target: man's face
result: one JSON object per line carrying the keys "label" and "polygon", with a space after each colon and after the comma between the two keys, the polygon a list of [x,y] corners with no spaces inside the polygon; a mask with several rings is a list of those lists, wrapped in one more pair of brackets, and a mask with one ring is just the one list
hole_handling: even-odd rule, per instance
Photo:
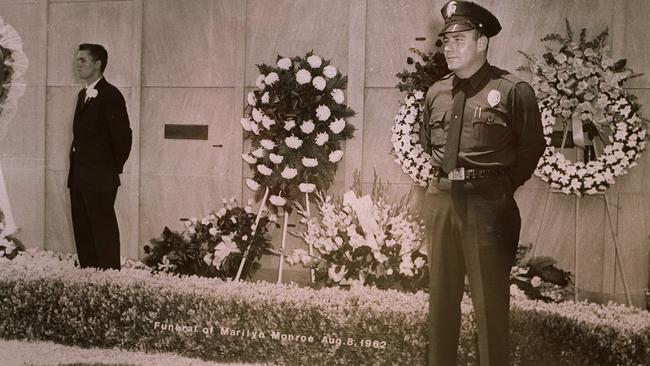
{"label": "man's face", "polygon": [[76,62],[76,70],[79,78],[83,80],[87,80],[92,78],[101,74],[100,70],[101,66],[101,60],[93,61],[90,51],[86,50],[80,50],[77,55]]}
{"label": "man's face", "polygon": [[444,54],[450,70],[456,72],[461,72],[465,70],[470,69],[479,62],[483,62],[480,53],[484,48],[483,44],[479,45],[481,37],[477,37],[474,30],[460,32],[448,33],[443,36]]}

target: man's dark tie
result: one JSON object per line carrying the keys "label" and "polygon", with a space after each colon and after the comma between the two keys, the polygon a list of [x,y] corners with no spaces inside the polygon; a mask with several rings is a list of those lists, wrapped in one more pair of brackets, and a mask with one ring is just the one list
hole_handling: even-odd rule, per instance
{"label": "man's dark tie", "polygon": [[445,153],[442,164],[442,168],[447,174],[457,167],[458,155],[462,128],[465,103],[465,81],[461,79],[454,89],[453,102],[451,113],[451,119],[445,146]]}

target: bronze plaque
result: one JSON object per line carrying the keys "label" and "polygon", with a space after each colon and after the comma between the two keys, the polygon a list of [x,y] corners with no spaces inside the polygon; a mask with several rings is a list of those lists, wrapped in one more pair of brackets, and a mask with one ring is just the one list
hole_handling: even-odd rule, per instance
{"label": "bronze plaque", "polygon": [[164,129],[164,135],[165,139],[179,139],[202,140],[208,140],[208,125],[182,124],[165,124]]}

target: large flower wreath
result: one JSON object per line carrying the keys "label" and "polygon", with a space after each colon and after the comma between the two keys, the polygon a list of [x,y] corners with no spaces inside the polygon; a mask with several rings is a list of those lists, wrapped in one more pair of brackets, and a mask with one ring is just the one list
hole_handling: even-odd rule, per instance
{"label": "large flower wreath", "polygon": [[[636,161],[645,147],[645,122],[639,115],[640,107],[635,98],[622,88],[623,82],[634,76],[624,60],[614,62],[606,53],[607,32],[603,32],[591,41],[586,41],[586,30],[582,29],[578,39],[574,39],[572,30],[567,20],[567,35],[551,34],[541,39],[546,45],[547,52],[539,58],[523,53],[529,64],[519,69],[533,72],[532,85],[538,96],[547,148],[534,173],[554,188],[566,193],[580,196],[604,191],[614,182],[614,178],[626,174],[628,168],[637,165]],[[550,144],[556,121],[561,120],[564,126],[576,118],[588,139],[593,141],[594,148],[598,154],[597,159],[585,162],[568,160],[563,153]]]}
{"label": "large flower wreath", "polygon": [[25,84],[21,82],[21,78],[28,66],[28,60],[22,49],[22,39],[11,25],[5,23],[0,16],[0,141],[5,137],[10,123],[15,115],[17,108],[17,100],[23,95],[25,88]]}
{"label": "large flower wreath", "polygon": [[354,115],[354,111],[345,104],[344,90],[347,84],[347,77],[343,75],[328,61],[310,52],[303,57],[277,57],[276,66],[258,65],[260,74],[256,81],[257,88],[248,94],[248,105],[241,123],[251,143],[251,150],[241,156],[252,169],[253,177],[246,180],[246,186],[257,192],[256,197],[260,198],[264,187],[269,189],[269,200],[274,207],[284,206],[288,200],[295,200],[303,194],[327,190],[333,181],[337,166],[343,155],[341,143],[352,136],[355,128],[344,119]]}
{"label": "large flower wreath", "polygon": [[[422,61],[414,61],[412,57],[407,57],[407,64],[414,65],[415,71],[405,70],[397,74],[400,81],[398,87],[402,92],[406,92],[406,96],[395,117],[395,124],[392,128],[392,134],[391,141],[393,145],[393,153],[396,157],[395,162],[400,165],[404,173],[409,175],[414,182],[421,186],[426,186],[433,175],[433,165],[432,156],[419,143],[419,131],[423,112],[422,107],[426,91],[436,81],[450,72],[443,54],[438,51],[426,53],[413,48],[409,50],[420,57]],[[441,46],[438,40],[437,47]]]}

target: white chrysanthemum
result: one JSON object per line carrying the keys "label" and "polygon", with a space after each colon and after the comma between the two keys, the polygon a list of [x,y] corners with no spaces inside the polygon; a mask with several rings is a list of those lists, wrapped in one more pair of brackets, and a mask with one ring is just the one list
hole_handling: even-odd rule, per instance
{"label": "white chrysanthemum", "polygon": [[310,120],[303,122],[300,127],[301,131],[306,134],[310,134],[315,128],[315,124]]}
{"label": "white chrysanthemum", "polygon": [[254,107],[251,113],[254,121],[257,122],[261,122],[264,115],[262,111]]}
{"label": "white chrysanthemum", "polygon": [[295,127],[296,125],[296,124],[295,120],[291,119],[287,119],[289,120],[284,121],[284,129],[288,131],[289,131]]}
{"label": "white chrysanthemum", "polygon": [[263,164],[258,164],[256,168],[257,168],[258,172],[266,176],[270,176],[272,173],[272,169]]}
{"label": "white chrysanthemum", "polygon": [[240,121],[240,123],[245,131],[251,131],[251,123],[254,123],[248,118],[241,118]]}
{"label": "white chrysanthemum", "polygon": [[279,155],[272,153],[269,154],[269,158],[273,163],[278,164],[280,164],[283,160],[283,156],[281,155]]}
{"label": "white chrysanthemum", "polygon": [[326,86],[326,82],[324,78],[320,76],[316,76],[312,81],[313,86],[318,90],[324,90]]}
{"label": "white chrysanthemum", "polygon": [[311,193],[315,190],[316,186],[315,184],[309,183],[302,183],[300,184],[299,185],[299,190],[303,193]]}
{"label": "white chrysanthemum", "polygon": [[260,145],[267,150],[271,150],[275,147],[275,143],[272,141],[268,139],[263,139],[260,141]]}
{"label": "white chrysanthemum", "polygon": [[337,74],[337,68],[331,65],[327,65],[323,70],[323,74],[328,78],[332,78],[336,76]]}
{"label": "white chrysanthemum", "polygon": [[303,141],[297,137],[293,135],[290,136],[285,138],[285,143],[289,148],[293,149],[297,149],[301,147],[303,143]]}
{"label": "white chrysanthemum", "polygon": [[344,92],[340,89],[336,88],[338,89],[333,89],[331,93],[330,94],[334,100],[337,104],[343,104],[344,100],[345,100],[344,96]]}
{"label": "white chrysanthemum", "polygon": [[331,152],[328,157],[330,162],[335,163],[339,162],[341,159],[343,155],[343,151],[341,150],[338,150]]}
{"label": "white chrysanthemum", "polygon": [[276,195],[271,195],[269,198],[269,200],[273,205],[278,206],[284,206],[286,203],[286,199],[280,196]]}
{"label": "white chrysanthemum", "polygon": [[252,106],[255,106],[257,102],[257,100],[253,91],[252,91],[248,93],[247,98],[248,104]]}
{"label": "white chrysanthemum", "polygon": [[316,55],[312,55],[307,58],[307,61],[312,68],[316,68],[320,67],[322,63],[322,59],[318,56]]}
{"label": "white chrysanthemum", "polygon": [[298,173],[297,169],[286,166],[281,173],[281,176],[286,179],[290,179],[294,178],[297,174]]}
{"label": "white chrysanthemum", "polygon": [[256,191],[260,188],[260,184],[253,180],[254,179],[247,178],[245,182],[248,188],[252,190],[252,191]]}
{"label": "white chrysanthemum", "polygon": [[272,125],[276,124],[275,123],[275,121],[267,116],[265,115],[262,120],[262,122],[261,122],[265,129],[270,130]]}
{"label": "white chrysanthemum", "polygon": [[249,164],[254,164],[257,162],[257,158],[247,153],[245,153],[241,155],[243,160]]}
{"label": "white chrysanthemum", "polygon": [[325,144],[329,139],[329,135],[325,132],[321,133],[318,133],[315,140],[316,145],[321,146]]}
{"label": "white chrysanthemum", "polygon": [[280,69],[287,70],[291,67],[292,63],[291,59],[284,57],[286,58],[282,58],[277,61],[277,65]]}
{"label": "white chrysanthemum", "polygon": [[325,121],[328,120],[331,115],[331,112],[328,106],[320,104],[317,108],[316,110],[316,114],[317,118],[321,121]]}
{"label": "white chrysanthemum", "polygon": [[279,80],[279,75],[273,71],[266,76],[264,80],[265,84],[270,85],[271,85]]}
{"label": "white chrysanthemum", "polygon": [[265,75],[259,75],[257,78],[255,83],[257,87],[261,90],[262,90],[265,88],[266,84],[264,83],[265,77]]}
{"label": "white chrysanthemum", "polygon": [[303,85],[310,82],[312,78],[311,74],[307,70],[303,69],[301,69],[297,71],[296,76],[296,80],[298,84]]}
{"label": "white chrysanthemum", "polygon": [[341,119],[336,119],[334,122],[330,123],[329,127],[332,132],[336,134],[340,133],[345,128],[346,122],[345,120]]}
{"label": "white chrysanthemum", "polygon": [[302,157],[302,165],[309,168],[314,167],[315,167],[319,164],[318,163],[317,159],[313,158]]}

